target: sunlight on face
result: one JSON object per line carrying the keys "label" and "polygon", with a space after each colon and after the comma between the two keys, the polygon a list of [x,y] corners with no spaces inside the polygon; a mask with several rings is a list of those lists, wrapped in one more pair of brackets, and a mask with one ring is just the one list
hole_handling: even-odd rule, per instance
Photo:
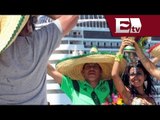
{"label": "sunlight on face", "polygon": [[137,68],[136,74],[135,71],[134,67],[132,67],[129,72],[130,83],[134,86],[137,87],[143,86],[144,82],[145,78],[146,80],[144,73],[141,68]]}
{"label": "sunlight on face", "polygon": [[98,65],[100,64],[94,63],[88,63],[84,64],[83,68],[82,73],[85,79],[91,81],[96,81],[94,80],[99,81],[100,79],[102,74],[102,70],[100,66]]}

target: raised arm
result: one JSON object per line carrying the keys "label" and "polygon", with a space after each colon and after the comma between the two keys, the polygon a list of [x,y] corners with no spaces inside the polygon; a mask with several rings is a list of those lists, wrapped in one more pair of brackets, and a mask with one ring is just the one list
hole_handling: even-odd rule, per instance
{"label": "raised arm", "polygon": [[72,27],[75,27],[78,21],[79,17],[79,15],[46,15],[49,17],[53,19],[54,20],[58,19],[60,21],[62,28],[63,34],[64,36],[68,33],[74,28]]}
{"label": "raised arm", "polygon": [[63,75],[54,69],[54,67],[51,67],[53,66],[48,63],[47,67],[47,71],[48,75],[50,75],[57,83],[61,84],[62,78]]}
{"label": "raised arm", "polygon": [[116,55],[112,70],[112,78],[115,86],[118,92],[119,92],[123,99],[125,104],[129,104],[130,106],[131,102],[131,95],[129,91],[128,89],[127,91],[127,89],[123,83],[122,79],[121,78],[119,73],[120,63],[121,57],[122,59],[123,51],[124,47],[128,44],[127,43],[126,41],[122,41],[122,43],[120,47],[119,51]]}
{"label": "raised arm", "polygon": [[136,50],[137,55],[145,68],[146,68],[147,71],[158,80],[160,80],[160,70],[158,70],[155,64],[156,63],[154,63],[147,57],[145,55],[141,49],[140,48],[138,44],[133,40],[128,40],[132,42]]}

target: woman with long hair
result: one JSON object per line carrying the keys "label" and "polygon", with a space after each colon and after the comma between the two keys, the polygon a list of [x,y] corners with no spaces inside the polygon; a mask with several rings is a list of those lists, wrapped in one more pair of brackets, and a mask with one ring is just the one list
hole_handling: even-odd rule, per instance
{"label": "woman with long hair", "polygon": [[131,44],[127,40],[122,38],[122,43],[120,47],[119,51],[116,55],[112,71],[112,78],[114,82],[116,88],[119,93],[122,97],[125,104],[128,105],[154,105],[156,104],[152,96],[152,95],[156,93],[156,89],[154,87],[153,83],[153,79],[151,75],[149,73],[144,67],[140,61],[135,65],[137,66],[129,65],[128,66],[124,72],[124,73],[121,78],[119,71],[120,62],[123,57],[123,51],[126,46]]}

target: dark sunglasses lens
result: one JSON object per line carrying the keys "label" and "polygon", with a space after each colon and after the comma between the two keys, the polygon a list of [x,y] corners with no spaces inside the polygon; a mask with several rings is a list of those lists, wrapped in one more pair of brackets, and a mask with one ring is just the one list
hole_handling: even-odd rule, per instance
{"label": "dark sunglasses lens", "polygon": [[129,74],[129,76],[134,76],[136,75],[139,76],[143,74],[140,72],[135,73],[137,74],[133,73]]}
{"label": "dark sunglasses lens", "polygon": [[142,73],[140,72],[138,72],[137,75],[142,75]]}

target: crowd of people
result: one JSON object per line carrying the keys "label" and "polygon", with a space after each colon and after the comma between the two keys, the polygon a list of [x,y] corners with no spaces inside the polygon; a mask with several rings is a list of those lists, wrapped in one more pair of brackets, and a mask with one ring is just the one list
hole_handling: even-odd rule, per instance
{"label": "crowd of people", "polygon": [[[38,15],[4,15],[0,16],[1,28],[0,40],[2,38],[0,49],[0,105],[48,105],[46,90],[46,77],[47,73],[59,84],[61,89],[70,99],[73,105],[156,105],[153,95],[157,93],[157,92],[153,84],[153,77],[160,81],[160,71],[156,66],[156,64],[159,60],[158,51],[154,52],[154,59],[150,60],[145,54],[135,39],[131,39],[131,37],[121,37],[121,45],[117,53],[105,52],[100,52],[95,46],[91,48],[90,53],[84,54],[82,53],[78,55],[62,59],[55,64],[55,68],[50,64],[48,62],[49,58],[52,53],[60,44],[63,37],[75,27],[80,16],[76,15],[48,15],[54,22],[38,30],[35,30],[35,24],[37,21]],[[135,48],[135,52],[138,58],[136,65],[129,64],[124,54],[124,50],[126,46],[132,46]],[[155,50],[151,49],[150,52]]]}

